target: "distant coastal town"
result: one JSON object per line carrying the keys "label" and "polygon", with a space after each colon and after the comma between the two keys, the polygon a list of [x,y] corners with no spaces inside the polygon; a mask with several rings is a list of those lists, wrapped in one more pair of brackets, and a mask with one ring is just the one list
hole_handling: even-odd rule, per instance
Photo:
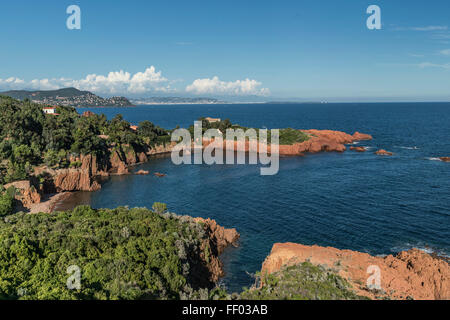
{"label": "distant coastal town", "polygon": [[61,88],[63,89],[45,91],[45,90],[36,91],[20,90],[15,90],[0,92],[0,95],[7,96],[21,101],[28,100],[34,103],[50,106],[60,106],[80,108],[81,107],[129,107],[145,105],[189,105],[228,104],[278,104],[325,103],[327,102],[301,101],[238,101],[231,102],[209,97],[152,97],[128,98],[121,96],[116,96],[108,98],[104,98],[88,91],[82,91],[75,88]]}
{"label": "distant coastal town", "polygon": [[19,100],[23,100],[27,99],[34,103],[57,106],[80,107],[123,107],[132,106],[132,103],[126,97],[120,97],[102,98],[88,91],[83,91],[73,88],[66,88],[62,89],[49,91],[29,91],[21,90],[2,92],[0,95],[8,96]]}

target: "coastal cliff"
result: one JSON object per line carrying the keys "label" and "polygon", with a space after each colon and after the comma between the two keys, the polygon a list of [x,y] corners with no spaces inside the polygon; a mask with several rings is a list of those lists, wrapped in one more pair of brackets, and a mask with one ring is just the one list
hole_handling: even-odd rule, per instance
{"label": "coastal cliff", "polygon": [[[312,246],[290,243],[278,243],[273,246],[271,253],[264,262],[262,268],[261,274],[272,274],[279,271],[284,267],[296,265],[306,262],[335,271],[338,275],[347,280],[358,295],[374,299],[380,299],[384,298],[401,300],[410,299],[420,300],[425,299],[431,299],[446,300],[450,299],[450,267],[447,261],[433,256],[417,249],[401,252],[394,256],[390,255],[384,257],[374,256],[364,253],[348,250],[341,250],[329,247]],[[369,290],[366,284],[368,279],[375,269],[367,269],[371,266],[376,266],[380,271],[381,288],[377,290]]]}
{"label": "coastal cliff", "polygon": [[207,264],[210,276],[210,281],[216,283],[219,279],[225,275],[223,268],[223,264],[219,257],[228,246],[237,246],[240,235],[235,229],[227,229],[217,224],[215,220],[199,218],[194,218],[193,221],[203,226],[203,230],[208,235],[207,240],[203,241],[201,245],[201,258],[208,263]]}
{"label": "coastal cliff", "polygon": [[157,145],[146,150],[137,152],[132,147],[120,148],[111,150],[107,156],[99,157],[90,154],[71,158],[70,162],[79,165],[65,169],[55,169],[44,166],[39,166],[34,168],[34,172],[29,180],[18,181],[5,185],[5,188],[13,187],[16,189],[15,198],[20,204],[19,209],[27,209],[31,212],[51,212],[55,202],[66,197],[61,196],[55,197],[49,195],[71,192],[82,191],[93,192],[101,189],[100,179],[113,175],[124,175],[129,174],[130,167],[147,162],[150,156],[167,153],[170,152],[175,144],[171,143],[166,145]]}

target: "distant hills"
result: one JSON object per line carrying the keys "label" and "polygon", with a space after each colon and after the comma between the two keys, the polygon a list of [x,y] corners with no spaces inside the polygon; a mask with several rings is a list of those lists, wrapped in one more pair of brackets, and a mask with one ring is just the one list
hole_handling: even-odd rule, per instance
{"label": "distant hills", "polygon": [[11,97],[20,100],[28,99],[36,103],[51,105],[56,105],[76,107],[124,107],[133,105],[127,98],[123,97],[102,98],[88,91],[81,91],[75,88],[62,88],[64,89],[45,91],[35,91],[17,90],[1,92],[0,95],[10,96]]}
{"label": "distant hills", "polygon": [[199,98],[176,97],[151,97],[147,98],[133,99],[131,100],[133,104],[138,105],[148,105],[155,104],[159,105],[164,104],[221,104],[226,103],[217,99],[211,98],[203,98],[199,97]]}

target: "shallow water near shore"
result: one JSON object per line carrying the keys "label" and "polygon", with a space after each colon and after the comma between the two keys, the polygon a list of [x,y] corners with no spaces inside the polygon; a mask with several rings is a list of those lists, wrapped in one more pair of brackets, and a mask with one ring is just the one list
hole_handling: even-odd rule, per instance
{"label": "shallow water near shore", "polygon": [[[372,134],[375,140],[359,142],[358,146],[368,147],[368,152],[323,153],[301,157],[280,158],[280,172],[274,176],[259,176],[259,166],[247,165],[174,165],[169,157],[158,157],[133,169],[165,173],[166,177],[128,175],[112,177],[103,184],[102,190],[92,193],[77,193],[57,206],[57,210],[67,209],[79,204],[89,204],[96,208],[113,208],[118,206],[151,207],[154,202],[165,202],[173,213],[216,219],[223,227],[235,227],[241,235],[240,247],[228,249],[222,257],[227,274],[223,281],[229,289],[237,291],[253,282],[249,274],[258,270],[275,242],[294,242],[310,245],[314,244],[367,252],[374,255],[391,254],[414,246],[445,255],[450,254],[450,164],[434,160],[442,156],[450,156],[450,103],[374,103],[370,104],[282,104],[142,106],[133,108],[117,108],[81,109],[105,114],[110,118],[119,113],[134,124],[146,119],[166,128],[186,127],[202,116],[228,118],[234,123],[250,127],[320,129],[341,130],[350,133],[357,131]],[[382,148],[395,153],[393,157],[376,156],[372,152]]]}

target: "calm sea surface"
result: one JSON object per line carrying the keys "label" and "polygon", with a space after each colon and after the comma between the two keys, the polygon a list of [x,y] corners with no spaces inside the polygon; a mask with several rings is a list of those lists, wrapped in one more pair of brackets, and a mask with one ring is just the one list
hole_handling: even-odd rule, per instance
{"label": "calm sea surface", "polygon": [[[226,166],[188,165],[174,166],[169,158],[158,158],[135,168],[168,174],[165,178],[132,175],[112,178],[104,183],[102,190],[94,193],[78,193],[67,206],[78,204],[89,204],[96,208],[113,208],[118,206],[149,207],[156,201],[167,203],[170,210],[179,214],[213,218],[224,227],[236,227],[241,234],[240,247],[227,250],[223,257],[227,274],[223,280],[230,290],[237,290],[252,283],[252,278],[248,274],[260,270],[262,263],[275,242],[294,242],[310,245],[315,244],[362,251],[372,254],[388,254],[413,247],[417,247],[447,255],[450,253],[450,164],[435,160],[440,156],[450,156],[450,103],[440,103],[378,103],[374,104],[280,104],[144,106],[132,108],[105,108],[88,110],[105,114],[110,118],[119,112],[127,120],[134,124],[146,119],[166,128],[186,127],[202,116],[228,118],[234,123],[249,127],[323,129],[341,130],[350,133],[357,131],[373,134],[374,140],[358,144],[372,148],[367,152],[324,153],[302,157],[289,157],[280,159],[280,172],[274,176],[259,176],[259,166],[244,165]],[[394,157],[380,157],[372,154],[379,147],[396,153]]]}

